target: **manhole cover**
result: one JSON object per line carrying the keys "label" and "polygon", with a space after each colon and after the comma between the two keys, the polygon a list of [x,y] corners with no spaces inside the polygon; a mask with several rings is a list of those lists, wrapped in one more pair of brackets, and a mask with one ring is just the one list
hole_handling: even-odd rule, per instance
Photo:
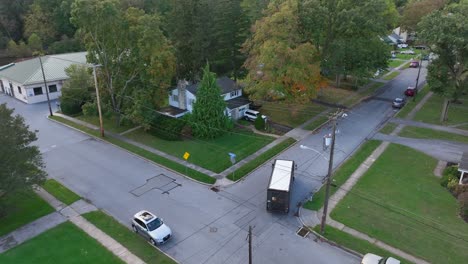
{"label": "manhole cover", "polygon": [[300,236],[305,238],[310,232],[307,228],[302,227],[302,228],[299,229],[296,233]]}

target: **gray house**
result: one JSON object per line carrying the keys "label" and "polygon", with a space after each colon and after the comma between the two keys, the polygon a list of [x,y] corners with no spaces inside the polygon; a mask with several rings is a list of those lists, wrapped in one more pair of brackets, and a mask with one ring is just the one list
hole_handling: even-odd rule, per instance
{"label": "gray house", "polygon": [[[169,106],[160,110],[161,113],[174,117],[180,117],[188,113],[193,111],[193,105],[196,100],[197,92],[200,83],[191,84],[186,81],[179,81],[177,87],[171,90],[169,96]],[[230,117],[235,120],[242,118],[246,110],[249,109],[249,100],[242,96],[242,87],[238,85],[235,81],[227,77],[221,77],[216,80],[218,85],[221,89],[221,93],[227,105],[226,114]]]}

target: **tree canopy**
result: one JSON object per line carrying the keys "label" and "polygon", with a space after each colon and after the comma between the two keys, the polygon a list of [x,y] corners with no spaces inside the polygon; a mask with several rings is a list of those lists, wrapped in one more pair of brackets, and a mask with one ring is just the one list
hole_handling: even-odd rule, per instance
{"label": "tree canopy", "polygon": [[252,36],[244,43],[244,51],[248,56],[244,65],[248,71],[247,80],[249,86],[245,89],[253,99],[276,99],[301,100],[307,100],[316,96],[316,92],[320,85],[321,80],[318,54],[316,49],[311,43],[305,42],[301,35],[298,14],[298,5],[296,0],[287,0],[283,1],[271,1],[265,12],[265,16],[256,22],[254,26]]}
{"label": "tree canopy", "polygon": [[88,53],[88,60],[93,63],[101,64],[100,73],[102,81],[99,86],[102,90],[103,98],[108,100],[113,110],[118,116],[118,123],[121,114],[131,110],[134,104],[127,99],[138,93],[152,96],[146,98],[156,107],[167,98],[165,91],[169,86],[174,75],[175,61],[171,45],[162,33],[160,20],[157,15],[147,14],[142,10],[131,7],[123,11],[118,0],[76,0],[72,7],[72,21],[84,35],[84,39]]}
{"label": "tree canopy", "polygon": [[422,20],[418,25],[420,32],[419,36],[429,46],[431,51],[436,55],[435,58],[428,67],[428,83],[431,89],[435,92],[443,95],[456,101],[462,93],[468,91],[468,36],[468,24],[466,20],[468,16],[468,1],[463,0],[458,3],[452,4],[441,10],[436,11],[425,17]]}
{"label": "tree canopy", "polygon": [[40,184],[45,180],[46,174],[44,171],[44,166],[41,154],[37,146],[33,146],[30,144],[37,140],[36,131],[30,131],[29,127],[25,124],[23,117],[17,115],[13,116],[13,109],[9,109],[5,104],[0,104],[0,144],[2,147],[2,151],[0,151],[0,197],[19,190],[30,190],[34,184]]}

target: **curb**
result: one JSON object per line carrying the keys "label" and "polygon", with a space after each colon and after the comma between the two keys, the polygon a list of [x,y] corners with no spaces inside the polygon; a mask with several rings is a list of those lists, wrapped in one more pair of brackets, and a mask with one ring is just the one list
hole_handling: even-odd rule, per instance
{"label": "curb", "polygon": [[141,156],[130,151],[124,148],[114,144],[99,137],[94,136],[74,127],[56,120],[52,119],[47,116],[47,119],[54,122],[62,125],[67,127],[84,134],[102,142],[106,143],[113,146],[125,151],[128,153],[145,161],[161,167],[181,176],[182,176],[187,179],[205,186],[212,186],[215,184],[210,184],[198,181],[186,175],[160,164]]}
{"label": "curb", "polygon": [[303,227],[306,227],[309,231],[315,235],[316,239],[314,239],[315,241],[319,240],[321,242],[325,242],[331,245],[341,249],[360,258],[363,258],[363,254],[360,253],[356,251],[350,249],[339,244],[335,242],[330,240],[318,233],[310,227],[304,224],[304,223],[300,215],[301,215],[300,211],[304,208],[300,207],[299,212],[299,220]]}

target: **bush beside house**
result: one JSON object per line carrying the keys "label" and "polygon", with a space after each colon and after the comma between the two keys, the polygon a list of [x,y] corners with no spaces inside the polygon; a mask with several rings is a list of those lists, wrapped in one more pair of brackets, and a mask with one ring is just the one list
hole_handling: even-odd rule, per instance
{"label": "bush beside house", "polygon": [[442,178],[440,182],[441,186],[445,187],[459,202],[459,212],[461,218],[468,222],[468,185],[460,185],[459,182],[461,175],[459,171],[457,166],[449,166],[444,170]]}

